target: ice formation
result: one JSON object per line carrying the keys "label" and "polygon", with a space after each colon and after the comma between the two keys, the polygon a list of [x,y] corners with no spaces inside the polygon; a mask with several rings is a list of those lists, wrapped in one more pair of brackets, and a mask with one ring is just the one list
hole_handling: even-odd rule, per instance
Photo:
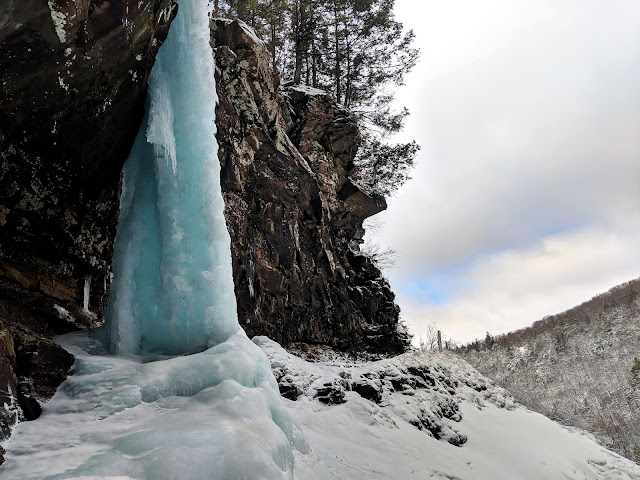
{"label": "ice formation", "polygon": [[216,96],[213,55],[209,43],[209,30],[206,0],[182,1],[166,42],[160,50],[149,83],[147,127],[141,128],[124,169],[125,184],[121,202],[121,213],[114,259],[115,275],[107,312],[112,351],[121,354],[157,353],[181,354],[199,351],[224,341],[239,329],[231,269],[230,242],[223,211],[224,205],[220,187],[220,168],[217,156],[215,117]]}
{"label": "ice formation", "polygon": [[[204,479],[293,479],[294,450],[307,451],[306,440],[295,426],[282,403],[268,360],[262,350],[248,339],[238,324],[231,268],[230,243],[223,212],[215,134],[215,88],[213,55],[209,43],[209,0],[180,0],[179,10],[157,58],[150,80],[146,117],[124,169],[124,184],[114,266],[115,274],[101,342],[86,333],[68,335],[58,341],[77,357],[73,375],[63,384],[37,421],[20,424],[8,445],[7,460],[1,471],[2,477],[40,480],[49,478]],[[90,279],[86,281],[83,308],[88,311]]]}
{"label": "ice formation", "polygon": [[86,276],[83,291],[83,306],[82,310],[85,312],[89,312],[90,291],[91,283],[91,276]]}

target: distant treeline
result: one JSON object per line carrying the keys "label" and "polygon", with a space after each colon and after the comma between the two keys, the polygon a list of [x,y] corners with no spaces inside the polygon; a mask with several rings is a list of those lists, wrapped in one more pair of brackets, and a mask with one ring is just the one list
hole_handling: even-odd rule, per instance
{"label": "distant treeline", "polygon": [[404,32],[402,24],[395,20],[393,12],[394,0],[214,0],[214,15],[240,19],[252,27],[270,52],[273,67],[280,72],[286,82],[306,85],[332,93],[339,105],[348,110],[358,121],[363,139],[358,159],[360,169],[359,184],[371,193],[387,196],[406,181],[419,147],[415,142],[391,144],[386,140],[388,136],[401,130],[408,112],[406,108],[397,110],[392,106],[396,88],[403,84],[405,74],[416,64],[419,52],[413,45],[414,35],[412,31]]}
{"label": "distant treeline", "polygon": [[495,345],[505,349],[519,346],[543,333],[555,332],[557,347],[562,348],[567,339],[563,334],[562,328],[570,325],[574,327],[582,324],[586,330],[594,319],[605,318],[611,309],[626,305],[630,305],[640,297],[640,278],[615,286],[605,293],[600,294],[585,302],[562,313],[546,316],[527,327],[504,334],[498,335],[491,335],[488,331],[484,339],[471,342],[456,349],[463,352],[471,350],[479,350],[490,349]]}
{"label": "distant treeline", "polygon": [[459,349],[458,353],[481,372],[493,379],[528,407],[566,425],[583,428],[595,434],[604,445],[635,461],[640,460],[640,376],[640,279],[634,279],[560,314],[545,317],[531,326],[505,335],[492,336],[488,334],[484,340],[474,342]]}

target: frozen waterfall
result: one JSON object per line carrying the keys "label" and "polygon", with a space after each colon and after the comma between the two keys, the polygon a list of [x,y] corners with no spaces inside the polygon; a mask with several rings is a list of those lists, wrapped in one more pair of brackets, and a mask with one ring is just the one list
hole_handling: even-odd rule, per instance
{"label": "frozen waterfall", "polygon": [[213,57],[209,41],[209,20],[206,1],[183,0],[166,41],[160,50],[149,83],[147,126],[141,128],[124,170],[124,188],[121,201],[121,215],[115,249],[114,268],[115,276],[106,316],[111,336],[111,351],[121,354],[157,353],[182,354],[201,350],[224,341],[238,329],[235,299],[231,268],[230,241],[224,218],[224,205],[220,187],[220,168],[217,156],[215,117],[216,95]]}
{"label": "frozen waterfall", "polygon": [[231,268],[230,241],[224,218],[215,135],[215,101],[214,59],[209,43],[209,0],[179,0],[179,11],[161,48],[149,82],[147,114],[124,169],[124,183],[114,265],[114,280],[102,335],[109,340],[101,343],[93,336],[81,333],[60,337],[60,343],[77,357],[73,375],[63,383],[38,420],[19,424],[8,446],[7,461],[0,474],[23,479],[93,478],[156,479],[293,479],[294,448],[306,452],[307,442],[291,420],[281,401],[266,354],[248,339],[238,324]]}

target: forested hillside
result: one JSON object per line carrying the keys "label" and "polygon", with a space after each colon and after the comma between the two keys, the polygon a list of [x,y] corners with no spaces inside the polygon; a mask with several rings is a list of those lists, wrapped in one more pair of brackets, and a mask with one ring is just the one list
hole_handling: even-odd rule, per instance
{"label": "forested hillside", "polygon": [[640,278],[613,288],[613,289],[561,314],[546,317],[527,328],[496,337],[488,335],[486,339],[461,348],[458,353],[480,371],[514,394],[526,406],[566,425],[581,427],[593,433],[608,447],[636,461],[640,461],[640,348]]}
{"label": "forested hillside", "polygon": [[388,138],[402,129],[404,120],[409,113],[406,108],[396,109],[393,104],[395,89],[403,83],[405,74],[411,70],[418,60],[419,51],[412,46],[414,35],[412,31],[404,32],[402,24],[395,20],[393,12],[394,0],[220,0],[214,2],[214,15],[240,19],[252,27],[268,49],[274,71],[280,71],[286,84],[302,84],[329,92],[334,96],[337,102],[357,118],[362,139],[356,163],[359,167],[357,177],[362,187],[370,193],[387,196],[409,179],[409,173],[419,146],[414,142],[393,144]]}

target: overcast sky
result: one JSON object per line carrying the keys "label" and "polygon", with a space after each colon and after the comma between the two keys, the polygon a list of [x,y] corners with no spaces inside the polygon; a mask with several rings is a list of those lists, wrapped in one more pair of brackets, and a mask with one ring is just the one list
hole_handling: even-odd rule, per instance
{"label": "overcast sky", "polygon": [[396,0],[396,18],[413,30],[422,53],[420,62],[398,93],[399,102],[412,110],[401,140],[416,139],[422,148],[413,177],[389,203],[389,209],[378,217],[384,225],[374,240],[399,252],[396,268],[387,271],[406,322],[418,337],[425,325],[435,322],[447,336],[463,342],[523,327],[548,314],[558,313],[624,281],[640,276],[640,3],[636,0]]}

